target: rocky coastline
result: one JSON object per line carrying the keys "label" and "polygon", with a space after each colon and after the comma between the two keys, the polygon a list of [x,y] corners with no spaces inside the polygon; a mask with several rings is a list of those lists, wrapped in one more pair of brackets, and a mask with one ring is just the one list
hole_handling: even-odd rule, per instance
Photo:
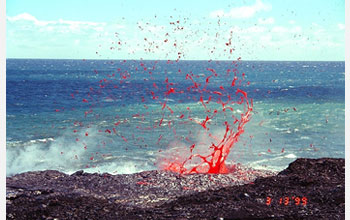
{"label": "rocky coastline", "polygon": [[6,178],[6,219],[345,219],[345,160],[340,158],[326,158],[314,159],[300,158],[293,162],[284,170],[278,173],[248,169],[250,168],[238,167],[235,173],[218,175],[210,174],[201,174],[183,175],[157,170],[131,174],[112,175],[107,173],[99,174],[92,174],[79,171],[71,175],[52,170],[29,172],[19,174]]}

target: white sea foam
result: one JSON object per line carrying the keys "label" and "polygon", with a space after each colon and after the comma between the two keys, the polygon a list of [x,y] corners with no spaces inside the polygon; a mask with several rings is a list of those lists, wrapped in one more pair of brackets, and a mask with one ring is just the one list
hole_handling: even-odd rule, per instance
{"label": "white sea foam", "polygon": [[162,100],[165,100],[163,101],[171,102],[175,102],[175,100],[174,99],[166,98]]}
{"label": "white sea foam", "polygon": [[298,157],[294,154],[289,154],[284,156],[285,158],[289,158],[294,159]]}
{"label": "white sea foam", "polygon": [[[130,174],[140,172],[147,170],[151,170],[155,168],[153,167],[152,167],[148,164],[146,162],[142,164],[139,163],[134,161],[130,161],[128,162],[120,163],[114,162],[101,164],[94,167],[91,167],[83,169],[85,172],[92,173],[100,173],[121,174]],[[76,171],[69,171],[66,173],[70,174]]]}
{"label": "white sea foam", "polygon": [[[297,157],[295,154],[291,153],[284,155],[284,154],[267,158],[262,159],[247,163],[247,165],[255,169],[269,170],[276,171],[280,171],[285,168],[290,162],[294,161]],[[265,155],[265,157],[268,156],[265,152],[261,152],[261,155]]]}
{"label": "white sea foam", "polygon": [[[12,175],[18,173],[29,171],[49,169],[56,169],[61,171],[65,171],[73,169],[77,169],[83,166],[83,158],[88,158],[88,151],[84,148],[84,144],[88,146],[97,146],[98,138],[93,137],[99,135],[96,133],[90,128],[79,134],[73,135],[67,131],[64,135],[55,139],[50,138],[34,140],[17,145],[13,144],[7,147],[7,175]],[[83,141],[76,141],[76,138],[81,139],[85,138],[85,132],[89,132],[90,138]]]}
{"label": "white sea foam", "polygon": [[[41,143],[35,143],[25,146],[12,147],[7,149],[7,175],[11,175],[28,171],[40,170],[51,169],[66,170],[77,165],[74,163],[79,163],[75,158],[75,154],[79,158],[83,152],[83,148],[76,143],[72,142],[71,144],[66,143],[61,137],[54,142],[48,146]],[[75,150],[68,150],[68,148],[73,149]],[[64,143],[67,145],[60,145]]]}
{"label": "white sea foam", "polygon": [[[87,172],[97,172],[102,173],[107,172],[113,174],[126,174],[155,169],[154,163],[155,159],[149,158],[150,152],[139,153],[129,152],[131,156],[123,155],[108,154],[103,152],[108,145],[115,147],[121,146],[116,141],[110,138],[107,134],[98,132],[95,126],[91,128],[83,129],[79,132],[73,133],[72,131],[68,131],[63,135],[57,138],[46,138],[28,141],[24,143],[20,142],[7,142],[7,176],[11,176],[15,174],[30,171],[35,171],[51,169],[58,170],[65,173],[70,174],[80,170]],[[102,142],[106,143],[107,146],[101,146]]]}

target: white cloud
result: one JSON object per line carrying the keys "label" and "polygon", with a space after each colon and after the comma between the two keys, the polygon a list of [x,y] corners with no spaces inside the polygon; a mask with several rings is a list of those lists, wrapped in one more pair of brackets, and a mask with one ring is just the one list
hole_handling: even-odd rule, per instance
{"label": "white cloud", "polygon": [[27,13],[22,13],[24,14],[20,14],[12,17],[9,17],[8,15],[7,20],[11,21],[26,20],[30,21],[34,21],[34,22],[38,20],[33,16]]}
{"label": "white cloud", "polygon": [[23,13],[12,17],[8,16],[6,17],[8,21],[12,22],[29,21],[33,22],[36,25],[43,26],[51,24],[58,24],[77,25],[84,25],[95,26],[106,25],[106,23],[100,22],[101,23],[96,22],[78,21],[73,21],[60,19],[57,21],[41,21],[39,20],[35,17],[34,16],[27,13]]}
{"label": "white cloud", "polygon": [[210,17],[212,18],[221,17],[226,17],[238,19],[243,18],[249,18],[254,16],[257,12],[262,11],[266,11],[271,10],[271,5],[267,4],[265,4],[260,0],[256,0],[255,4],[250,6],[245,6],[233,8],[228,12],[227,13],[223,10],[217,10],[210,13]]}
{"label": "white cloud", "polygon": [[277,33],[275,32],[282,33],[290,31],[286,28],[281,26],[277,26],[273,28],[272,27],[272,32],[274,32]]}
{"label": "white cloud", "polygon": [[[320,42],[326,48],[343,46],[341,31],[331,31],[315,23],[309,28],[302,28],[294,21],[288,19],[285,25],[278,25],[274,18],[257,15],[258,11],[270,10],[271,6],[266,5],[258,0],[254,5],[247,6],[213,12],[213,15],[229,18],[247,18],[255,15],[254,19],[258,24],[249,26],[243,23],[221,22],[220,30],[209,30],[202,20],[196,20],[183,25],[184,29],[179,30],[173,25],[162,25],[158,23],[147,23],[143,21],[126,26],[123,21],[112,23],[81,21],[73,21],[61,19],[47,21],[39,20],[34,16],[26,13],[11,17],[7,17],[7,39],[10,57],[21,56],[35,57],[56,56],[64,57],[75,56],[71,51],[76,50],[81,57],[92,57],[96,56],[116,58],[178,59],[178,52],[182,52],[182,57],[186,59],[229,59],[237,55],[247,58],[257,50],[262,51],[275,50],[287,51],[291,48],[299,50],[302,58],[305,48],[320,47]],[[334,23],[333,29],[343,30],[346,25]],[[226,44],[230,38],[232,43],[229,48]],[[228,51],[231,47],[235,49],[232,54]],[[24,45],[31,46],[24,51]],[[286,52],[285,57],[293,56]],[[240,16],[233,16],[234,12]],[[142,30],[137,27],[142,25]],[[170,40],[165,43],[165,39]],[[259,58],[259,54],[254,58]],[[177,46],[173,47],[175,42]]]}
{"label": "white cloud", "polygon": [[[262,33],[266,31],[266,28],[265,27],[257,26],[253,26],[245,28],[237,27],[239,26],[235,26],[233,27],[228,31],[231,31],[236,34],[246,34],[250,33],[248,34],[258,33]],[[229,37],[229,35],[226,36]]]}
{"label": "white cloud", "polygon": [[156,33],[164,31],[165,27],[166,26],[161,25],[157,25],[146,23],[142,21],[138,21],[140,22],[137,22],[137,25],[142,28],[143,31],[147,31],[149,32]]}
{"label": "white cloud", "polygon": [[32,22],[36,25],[40,26],[44,26],[51,23],[51,24],[55,22],[44,21],[40,21],[33,16],[27,13],[23,13],[12,17],[9,17],[8,15],[7,20],[11,22],[16,22],[27,21]]}
{"label": "white cloud", "polygon": [[256,26],[252,26],[254,27],[249,27],[245,29],[243,33],[260,33],[265,32],[266,29],[264,27]]}
{"label": "white cloud", "polygon": [[[104,26],[107,24],[103,22],[96,22],[80,21],[74,21],[59,19],[58,23],[61,24],[65,24],[75,26],[83,25],[94,26]],[[56,21],[55,23],[57,23]]]}
{"label": "white cloud", "polygon": [[[24,21],[26,26],[28,23],[26,22],[31,22],[35,26],[42,27],[46,27],[47,32],[48,31],[52,31],[67,32],[66,28],[67,29],[75,32],[80,30],[81,29],[91,29],[97,31],[102,31],[104,26],[105,27],[108,25],[104,22],[100,22],[80,21],[74,21],[61,19],[54,21],[47,21],[39,20],[35,17],[34,16],[27,13],[23,13],[12,17],[8,16],[6,17],[9,22],[13,25],[18,25],[19,28]],[[124,28],[123,24],[122,25],[114,26],[114,28],[118,28],[119,29]]]}
{"label": "white cloud", "polygon": [[258,21],[259,24],[274,24],[275,21],[274,18],[270,17],[271,18],[262,19],[264,18],[259,18]]}
{"label": "white cloud", "polygon": [[318,28],[317,26],[317,30],[316,28],[313,33],[315,36],[319,36],[327,34],[326,29],[325,29],[320,26]]}
{"label": "white cloud", "polygon": [[337,25],[339,30],[344,30],[345,29],[345,25],[340,23],[340,24]]}
{"label": "white cloud", "polygon": [[292,28],[289,28],[281,26],[275,26],[277,27],[273,27],[271,31],[275,33],[299,33],[303,30],[302,29],[300,26],[296,26]]}

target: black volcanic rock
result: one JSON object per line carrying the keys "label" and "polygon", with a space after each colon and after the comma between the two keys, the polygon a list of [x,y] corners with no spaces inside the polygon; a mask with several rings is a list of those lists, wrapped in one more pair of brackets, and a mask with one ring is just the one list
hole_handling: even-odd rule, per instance
{"label": "black volcanic rock", "polygon": [[7,188],[6,203],[7,219],[275,219],[345,219],[345,160],[341,159],[321,158],[323,159],[298,159],[281,172],[277,174],[272,172],[260,171],[239,167],[235,173],[216,175],[203,174],[183,175],[162,171],[149,171],[133,174],[116,175],[104,174],[91,174],[79,171],[71,175],[52,170],[23,173],[7,178]]}

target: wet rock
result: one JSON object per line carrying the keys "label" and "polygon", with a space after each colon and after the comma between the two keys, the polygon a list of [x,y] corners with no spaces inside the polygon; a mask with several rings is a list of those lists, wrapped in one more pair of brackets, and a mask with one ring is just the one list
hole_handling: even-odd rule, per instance
{"label": "wet rock", "polygon": [[203,174],[182,175],[163,171],[147,171],[129,175],[92,174],[79,171],[71,175],[52,170],[22,173],[6,179],[6,203],[7,219],[270,219],[274,218],[283,219],[345,219],[345,163],[344,159],[323,158],[319,159],[307,159],[301,158],[290,164],[286,169],[279,173],[254,170],[243,167],[238,168],[236,173],[223,175]]}

